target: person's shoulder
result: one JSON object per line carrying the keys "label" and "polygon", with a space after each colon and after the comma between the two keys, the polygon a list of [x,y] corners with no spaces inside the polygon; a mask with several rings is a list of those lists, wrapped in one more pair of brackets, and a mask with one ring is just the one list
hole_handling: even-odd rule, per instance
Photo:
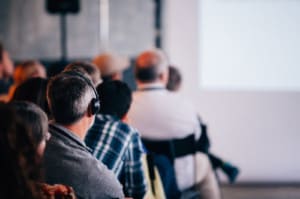
{"label": "person's shoulder", "polygon": [[121,185],[112,171],[109,170],[104,164],[100,162],[96,159],[92,160],[91,160],[87,163],[88,167],[91,169],[85,169],[89,171],[87,171],[86,176],[88,180],[86,182],[86,186],[90,188],[91,193],[95,192],[95,195],[100,194],[105,198],[105,196],[108,198],[122,198],[123,196],[122,186]]}
{"label": "person's shoulder", "polygon": [[133,104],[141,95],[143,93],[137,90],[133,92],[132,95],[132,100]]}
{"label": "person's shoulder", "polygon": [[118,126],[120,130],[121,130],[125,133],[129,135],[127,136],[131,136],[138,133],[137,129],[134,128],[134,127],[127,123],[120,120],[118,122]]}
{"label": "person's shoulder", "polygon": [[136,148],[139,148],[140,151],[144,152],[144,150],[142,146],[142,143],[140,134],[137,129],[132,126],[129,124],[120,120],[118,122],[118,126],[119,128],[118,133],[122,134],[122,135],[124,138],[124,140],[127,140],[128,145],[132,145]]}
{"label": "person's shoulder", "polygon": [[194,104],[192,100],[192,98],[188,97],[190,96],[185,95],[182,93],[178,92],[174,92],[168,91],[168,94],[171,99],[172,97],[172,99],[180,102],[180,105],[191,107],[195,106],[192,104]]}
{"label": "person's shoulder", "polygon": [[[78,176],[78,179],[82,179],[82,190],[87,190],[85,191],[89,196],[89,198],[122,198],[123,196],[122,188],[115,175],[102,163],[86,151],[76,151],[82,153],[79,157],[75,158],[73,163],[73,167],[71,164],[68,172],[74,172],[74,176]],[[74,164],[78,164],[76,167]]]}

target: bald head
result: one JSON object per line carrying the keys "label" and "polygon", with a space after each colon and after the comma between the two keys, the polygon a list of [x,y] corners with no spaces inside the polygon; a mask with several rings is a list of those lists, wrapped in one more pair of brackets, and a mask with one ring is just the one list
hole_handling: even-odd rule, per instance
{"label": "bald head", "polygon": [[136,60],[136,64],[135,73],[137,80],[143,83],[150,83],[158,81],[164,81],[168,73],[168,61],[166,56],[164,52],[160,50],[156,49],[155,50],[151,50],[145,51],[138,56]]}
{"label": "bald head", "polygon": [[104,81],[114,79],[114,80],[118,80],[122,79],[122,72],[129,67],[130,63],[129,64],[129,59],[126,57],[121,56],[117,54],[109,52],[107,52],[99,55],[94,58],[93,63],[97,66],[100,71],[102,77]]}

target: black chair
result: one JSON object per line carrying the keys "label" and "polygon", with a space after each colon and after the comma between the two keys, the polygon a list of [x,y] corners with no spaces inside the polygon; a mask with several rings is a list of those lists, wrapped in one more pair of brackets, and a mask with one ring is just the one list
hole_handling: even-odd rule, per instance
{"label": "black chair", "polygon": [[[180,139],[160,140],[156,140],[142,139],[143,143],[148,151],[147,159],[149,168],[150,179],[155,176],[151,175],[155,166],[158,168],[166,195],[167,198],[174,199],[181,198],[181,193],[178,188],[175,175],[174,164],[175,159],[188,155],[195,154],[197,150],[197,148],[194,133],[188,136]],[[191,198],[198,198],[199,194],[190,194],[194,197],[188,197]]]}

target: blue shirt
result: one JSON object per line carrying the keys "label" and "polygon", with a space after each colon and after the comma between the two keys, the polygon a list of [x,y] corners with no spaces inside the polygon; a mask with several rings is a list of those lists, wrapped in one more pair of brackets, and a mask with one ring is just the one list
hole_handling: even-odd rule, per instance
{"label": "blue shirt", "polygon": [[146,181],[142,165],[142,156],[144,152],[141,140],[137,130],[124,123],[115,117],[108,115],[97,114],[93,125],[88,132],[85,138],[86,145],[91,149],[94,156],[103,163],[116,174],[123,185],[124,192],[126,196],[136,198],[143,198],[147,188]]}

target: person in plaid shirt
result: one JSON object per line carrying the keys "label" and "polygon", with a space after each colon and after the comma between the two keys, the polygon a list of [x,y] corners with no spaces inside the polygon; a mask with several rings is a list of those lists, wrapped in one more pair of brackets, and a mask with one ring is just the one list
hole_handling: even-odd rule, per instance
{"label": "person in plaid shirt", "polygon": [[142,156],[144,151],[138,131],[124,122],[132,100],[131,92],[127,85],[120,81],[109,81],[101,84],[97,87],[97,92],[99,93],[101,105],[100,112],[96,115],[95,122],[88,132],[85,141],[86,145],[92,150],[93,155],[115,173],[123,185],[123,189],[126,197],[143,198],[147,190],[146,180],[142,166]]}

